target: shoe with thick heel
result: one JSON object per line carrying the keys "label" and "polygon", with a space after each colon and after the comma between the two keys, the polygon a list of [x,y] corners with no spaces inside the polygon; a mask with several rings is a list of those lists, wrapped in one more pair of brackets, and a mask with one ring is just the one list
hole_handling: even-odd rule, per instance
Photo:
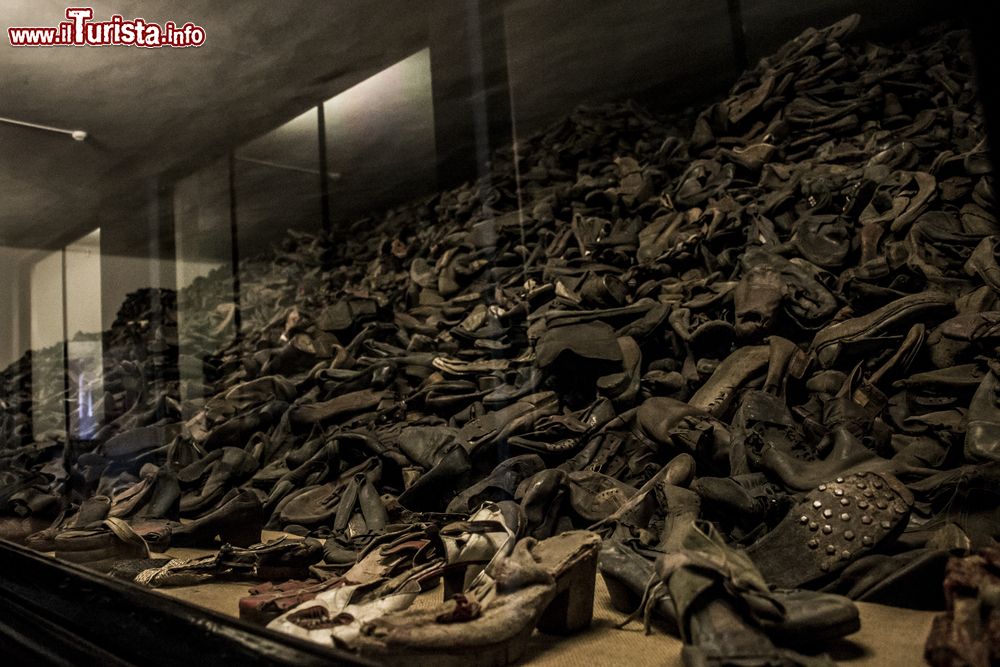
{"label": "shoe with thick heel", "polygon": [[[587,531],[572,531],[540,541],[528,537],[516,544],[512,552],[499,554],[467,591],[431,608],[405,608],[378,614],[357,626],[337,624],[331,609],[323,603],[324,594],[277,619],[270,627],[325,643],[334,643],[381,664],[411,667],[455,667],[473,664],[485,667],[501,667],[515,662],[525,651],[528,639],[535,628],[550,634],[568,634],[588,627],[592,619],[597,558],[601,540],[597,534]],[[309,616],[308,628],[295,622],[297,618]],[[317,627],[316,616],[330,617]]]}
{"label": "shoe with thick heel", "polygon": [[529,538],[517,544],[509,557],[496,559],[467,594],[455,597],[434,609],[405,611],[387,614],[364,625],[353,646],[361,656],[373,658],[391,665],[434,665],[438,667],[473,664],[491,666],[508,665],[523,655],[534,627],[547,634],[566,635],[588,628],[592,619],[599,537],[588,531],[572,531],[538,542]]}

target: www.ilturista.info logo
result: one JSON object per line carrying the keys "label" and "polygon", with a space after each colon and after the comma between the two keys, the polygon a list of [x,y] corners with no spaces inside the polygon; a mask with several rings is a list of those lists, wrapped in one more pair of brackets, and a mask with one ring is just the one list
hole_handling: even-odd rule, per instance
{"label": "www.ilturista.info logo", "polygon": [[141,18],[126,20],[120,15],[114,15],[107,21],[92,21],[94,9],[87,7],[71,7],[64,12],[68,20],[59,23],[57,27],[8,27],[8,35],[11,46],[23,47],[78,46],[133,46],[147,48],[178,47],[197,47],[204,44],[206,36],[204,28],[188,22],[178,27],[175,22],[169,21],[162,25],[147,22]]}

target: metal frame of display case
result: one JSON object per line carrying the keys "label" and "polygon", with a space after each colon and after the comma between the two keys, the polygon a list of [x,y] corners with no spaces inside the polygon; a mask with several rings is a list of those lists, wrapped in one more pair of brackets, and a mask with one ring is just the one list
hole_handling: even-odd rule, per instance
{"label": "metal frame of display case", "polygon": [[302,667],[325,665],[372,665],[346,653],[262,628],[76,566],[40,555],[25,548],[0,540],[0,656],[7,665],[21,664],[84,667],[166,667],[180,664],[233,665],[248,667],[283,665]]}

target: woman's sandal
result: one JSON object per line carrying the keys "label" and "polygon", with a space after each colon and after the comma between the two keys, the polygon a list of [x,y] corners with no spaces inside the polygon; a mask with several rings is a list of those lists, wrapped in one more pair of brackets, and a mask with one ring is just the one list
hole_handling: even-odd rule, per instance
{"label": "woman's sandal", "polygon": [[[468,591],[431,608],[409,609],[413,596],[389,606],[388,599],[401,595],[380,596],[365,605],[344,606],[338,610],[330,607],[322,593],[312,602],[301,606],[277,619],[268,627],[342,646],[387,665],[446,667],[473,664],[486,667],[508,665],[522,656],[534,627],[551,634],[564,634],[588,628],[592,618],[599,535],[586,531],[572,531],[540,541],[528,538],[518,542],[509,556],[501,551]],[[397,608],[393,611],[369,613],[371,604]],[[342,598],[351,594],[347,588],[331,593]],[[366,617],[361,624],[353,622],[358,614]],[[308,632],[319,624],[323,632]]]}
{"label": "woman's sandal", "polygon": [[485,666],[508,665],[522,655],[534,627],[550,634],[567,634],[588,628],[592,619],[597,556],[601,538],[589,531],[572,531],[537,542],[529,538],[518,543],[509,557],[496,560],[467,594],[456,596],[438,607],[384,615],[366,624],[352,647],[362,656],[375,658],[388,664],[445,666],[475,664]]}
{"label": "woman's sandal", "polygon": [[500,551],[510,552],[523,528],[524,518],[519,506],[508,500],[500,503],[486,502],[471,514],[468,520],[447,524],[440,529],[438,536],[441,542],[446,563],[443,573],[443,586],[445,599],[464,592]]}

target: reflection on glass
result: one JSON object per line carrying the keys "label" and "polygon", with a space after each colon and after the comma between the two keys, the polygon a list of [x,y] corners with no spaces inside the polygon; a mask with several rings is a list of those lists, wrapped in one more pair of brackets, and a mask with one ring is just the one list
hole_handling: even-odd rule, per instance
{"label": "reflection on glass", "polygon": [[320,163],[318,136],[318,110],[314,108],[236,150],[233,163],[235,186],[237,240],[240,258],[249,257],[271,248],[289,228],[316,231],[322,227]]}
{"label": "reflection on glass", "polygon": [[233,255],[231,220],[230,164],[227,158],[213,163],[177,183],[174,189],[174,218],[176,261],[176,284],[178,289],[177,320],[180,355],[181,398],[185,406],[203,396],[203,381],[202,356],[221,347],[235,335],[235,312],[232,263]]}
{"label": "reflection on glass", "polygon": [[103,363],[100,285],[101,285],[100,229],[65,247],[66,308],[67,359],[70,435],[77,438],[88,439],[93,436],[103,419]]}
{"label": "reflection on glass", "polygon": [[65,335],[63,288],[63,254],[61,250],[43,255],[33,265],[30,275],[31,358],[32,376],[32,420],[34,437],[39,440],[45,432],[54,431],[65,432],[65,413],[62,401],[64,390],[64,375],[63,342]]}
{"label": "reflection on glass", "polygon": [[436,182],[436,153],[429,49],[423,49],[326,101],[324,105],[328,171],[339,175],[329,184],[331,217],[335,221],[345,221],[360,213],[382,209],[432,190]]}
{"label": "reflection on glass", "polygon": [[29,249],[10,247],[0,247],[0,314],[6,327],[0,338],[0,369],[7,369],[9,365],[19,359],[30,346],[29,302],[30,298],[30,273],[27,269],[35,252]]}
{"label": "reflection on glass", "polygon": [[20,443],[30,438],[32,434],[30,423],[32,370],[30,357],[24,354],[30,346],[30,320],[29,313],[30,291],[30,261],[34,251],[22,248],[0,247],[0,314],[7,327],[0,339],[0,424],[0,441]]}
{"label": "reflection on glass", "polygon": [[70,435],[78,439],[91,439],[103,423],[103,381],[102,342],[99,334],[92,334],[89,339],[69,341],[68,346],[68,386],[70,401]]}
{"label": "reflection on glass", "polygon": [[174,218],[176,261],[176,283],[178,290],[188,286],[195,280],[221,268],[227,269],[231,266],[232,254],[229,170],[228,160],[223,159],[212,163],[177,183],[174,188]]}

